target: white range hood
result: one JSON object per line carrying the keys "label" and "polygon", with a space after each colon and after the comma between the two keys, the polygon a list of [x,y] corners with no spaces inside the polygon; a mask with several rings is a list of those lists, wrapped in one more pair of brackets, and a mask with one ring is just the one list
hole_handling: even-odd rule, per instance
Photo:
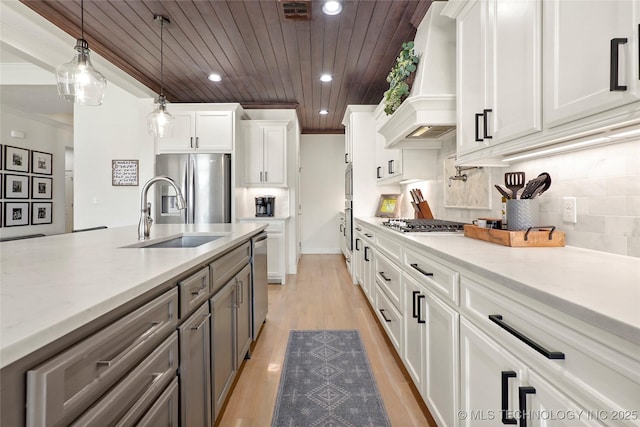
{"label": "white range hood", "polygon": [[418,64],[410,95],[391,116],[387,116],[383,113],[377,119],[377,130],[386,140],[385,148],[440,148],[442,139],[454,136],[456,120],[456,97],[455,93],[456,81],[455,55],[456,51],[455,40],[455,20],[442,15],[441,12],[447,3],[443,1],[434,1],[417,29],[414,48],[420,60]]}

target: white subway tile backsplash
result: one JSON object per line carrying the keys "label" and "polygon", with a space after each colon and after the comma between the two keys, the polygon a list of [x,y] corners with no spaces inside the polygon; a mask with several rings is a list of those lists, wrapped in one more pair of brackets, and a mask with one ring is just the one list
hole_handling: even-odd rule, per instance
{"label": "white subway tile backsplash", "polygon": [[627,255],[635,257],[640,257],[640,237],[630,237],[626,239],[628,243],[627,246]]}
{"label": "white subway tile backsplash", "polygon": [[628,196],[626,199],[626,206],[627,212],[626,210],[626,215],[640,217],[640,196]]}
{"label": "white subway tile backsplash", "polygon": [[601,234],[599,233],[588,233],[589,239],[589,249],[590,249],[624,255],[627,255],[627,238],[623,236]]}
{"label": "white subway tile backsplash", "polygon": [[608,235],[621,235],[627,237],[640,237],[640,217],[624,216],[607,216],[605,220],[605,229],[604,233]]}
{"label": "white subway tile backsplash", "polygon": [[601,196],[606,196],[606,180],[602,178],[584,178],[577,180],[571,180],[571,188],[562,187],[557,191],[564,192],[563,195],[584,196],[588,197]]}
{"label": "white subway tile backsplash", "polygon": [[636,175],[634,176],[624,176],[608,178],[606,181],[606,196],[635,196],[640,195],[640,177]]}
{"label": "white subway tile backsplash", "polygon": [[618,196],[620,197],[590,197],[586,198],[588,205],[588,213],[592,215],[623,215],[627,212],[626,205],[627,201],[625,197]]}

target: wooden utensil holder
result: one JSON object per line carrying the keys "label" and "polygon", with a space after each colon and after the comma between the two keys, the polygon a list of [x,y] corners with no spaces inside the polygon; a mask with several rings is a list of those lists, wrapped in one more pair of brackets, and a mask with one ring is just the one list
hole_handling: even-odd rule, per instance
{"label": "wooden utensil holder", "polygon": [[420,219],[434,219],[433,215],[428,203],[425,201],[423,201],[418,203],[412,202],[411,203],[414,209],[415,213],[414,217]]}

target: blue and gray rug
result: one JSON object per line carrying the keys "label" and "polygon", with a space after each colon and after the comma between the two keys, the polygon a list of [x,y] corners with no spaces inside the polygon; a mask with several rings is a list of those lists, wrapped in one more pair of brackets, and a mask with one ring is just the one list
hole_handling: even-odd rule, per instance
{"label": "blue and gray rug", "polygon": [[273,420],[271,427],[390,427],[389,421],[374,378],[358,330],[311,330],[309,331],[291,331],[284,361]]}

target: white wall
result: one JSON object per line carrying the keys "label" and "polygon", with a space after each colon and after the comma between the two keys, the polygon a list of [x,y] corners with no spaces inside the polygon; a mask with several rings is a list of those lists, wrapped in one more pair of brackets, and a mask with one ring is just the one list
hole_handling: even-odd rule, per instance
{"label": "white wall", "polygon": [[[52,177],[52,200],[21,199],[3,200],[3,211],[7,202],[31,202],[35,201],[52,202],[52,224],[28,226],[19,226],[4,228],[4,210],[2,214],[3,222],[0,232],[0,237],[12,237],[33,234],[55,234],[64,233],[65,227],[64,209],[65,205],[65,146],[71,144],[73,140],[73,132],[70,126],[48,119],[2,108],[0,124],[0,139],[3,145],[3,164],[1,170],[4,166],[4,145],[51,153],[52,157],[52,176],[36,175],[31,173],[9,172],[5,171],[1,173],[30,176]],[[24,133],[24,139],[12,138],[10,133],[14,130]],[[29,178],[29,197],[31,197],[31,178]],[[4,198],[4,187],[1,192]]]}
{"label": "white wall", "polygon": [[[109,227],[137,224],[140,212],[140,191],[145,182],[154,176],[154,141],[145,128],[147,114],[153,110],[153,99],[139,99],[109,81],[102,107],[90,107],[76,106],[74,110],[74,228],[79,229],[105,225]],[[112,186],[112,160],[139,160],[139,186]]]}
{"label": "white wall", "polygon": [[[408,188],[421,188],[436,218],[456,220],[468,222],[475,218],[487,216],[500,218],[500,195],[492,186],[497,183],[504,184],[504,173],[508,171],[525,171],[527,181],[546,171],[552,178],[551,188],[539,197],[541,225],[554,225],[566,233],[567,245],[636,257],[640,257],[640,140],[637,140],[526,161],[515,163],[506,168],[491,168],[492,210],[477,210],[444,208],[444,187],[447,181],[443,175],[444,158],[455,152],[455,141],[446,143],[438,153],[438,179],[403,186],[404,199],[409,201]],[[561,207],[562,197],[577,197],[577,224],[570,224],[562,222]]]}
{"label": "white wall", "polygon": [[301,139],[301,169],[300,201],[302,206],[301,225],[301,235],[302,253],[340,253],[339,224],[339,212],[344,210],[344,135],[310,135],[302,134]]}

